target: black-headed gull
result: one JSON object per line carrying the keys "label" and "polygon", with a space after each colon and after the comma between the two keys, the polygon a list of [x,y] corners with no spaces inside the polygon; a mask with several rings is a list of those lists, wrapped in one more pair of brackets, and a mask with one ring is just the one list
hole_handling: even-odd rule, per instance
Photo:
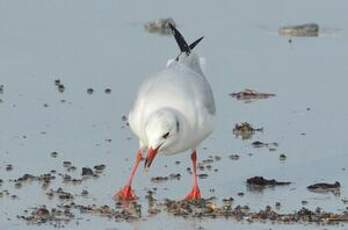
{"label": "black-headed gull", "polygon": [[162,154],[169,155],[179,153],[188,150],[192,150],[191,158],[193,167],[193,187],[191,192],[187,195],[185,199],[199,199],[201,196],[197,181],[196,166],[197,157],[196,154],[196,148],[202,141],[212,133],[214,125],[214,120],[216,111],[213,94],[210,86],[202,71],[203,60],[191,50],[201,41],[203,37],[188,45],[183,37],[180,33],[174,26],[170,25],[175,39],[179,47],[181,52],[175,59],[168,61],[166,68],[164,70],[145,80],[140,87],[134,104],[129,114],[129,124],[132,130],[139,139],[139,149],[136,155],[136,160],[126,184],[121,190],[115,194],[115,198],[121,200],[134,200],[136,197],[131,186],[134,175],[140,162],[143,158],[143,151],[147,149],[147,154],[145,160],[145,169],[149,168],[157,154]]}

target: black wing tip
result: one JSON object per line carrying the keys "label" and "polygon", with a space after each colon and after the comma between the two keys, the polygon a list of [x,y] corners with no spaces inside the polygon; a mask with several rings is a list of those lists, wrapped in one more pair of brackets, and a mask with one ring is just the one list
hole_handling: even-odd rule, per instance
{"label": "black wing tip", "polygon": [[204,38],[204,36],[202,36],[195,41],[189,45],[190,50],[193,50]]}
{"label": "black wing tip", "polygon": [[170,28],[172,31],[176,30],[175,26],[170,22],[168,22],[168,24]]}
{"label": "black wing tip", "polygon": [[183,52],[187,54],[190,54],[191,50],[192,50],[203,40],[204,36],[202,36],[189,45],[188,45],[183,36],[178,30],[176,27],[176,26],[169,22],[168,24],[179,47],[181,52]]}

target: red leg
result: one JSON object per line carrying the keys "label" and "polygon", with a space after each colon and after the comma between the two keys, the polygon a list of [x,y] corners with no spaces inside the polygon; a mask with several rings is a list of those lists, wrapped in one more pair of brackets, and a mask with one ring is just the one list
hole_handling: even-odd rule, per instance
{"label": "red leg", "polygon": [[118,200],[122,200],[129,201],[137,199],[137,198],[131,186],[133,178],[137,169],[139,164],[143,158],[142,153],[142,149],[140,149],[137,151],[135,164],[133,166],[131,172],[125,185],[121,190],[114,195],[114,199]]}
{"label": "red leg", "polygon": [[184,198],[187,200],[196,200],[201,198],[201,194],[198,185],[196,169],[196,165],[197,157],[196,150],[194,150],[191,155],[192,164],[193,168],[193,177],[194,181],[193,182],[193,186],[192,191]]}

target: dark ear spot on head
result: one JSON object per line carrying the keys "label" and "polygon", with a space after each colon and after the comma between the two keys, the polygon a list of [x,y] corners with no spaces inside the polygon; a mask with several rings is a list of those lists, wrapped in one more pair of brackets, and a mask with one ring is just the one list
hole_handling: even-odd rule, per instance
{"label": "dark ear spot on head", "polygon": [[176,131],[179,132],[180,126],[178,119],[176,119]]}

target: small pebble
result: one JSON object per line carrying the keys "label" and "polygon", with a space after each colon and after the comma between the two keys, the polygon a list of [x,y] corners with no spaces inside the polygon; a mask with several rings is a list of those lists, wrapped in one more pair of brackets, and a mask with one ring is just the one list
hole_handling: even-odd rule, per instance
{"label": "small pebble", "polygon": [[60,80],[58,79],[55,80],[55,85],[58,86],[60,85]]}
{"label": "small pebble", "polygon": [[72,165],[73,164],[69,161],[63,161],[63,165],[64,167],[68,167]]}
{"label": "small pebble", "polygon": [[66,174],[63,176],[63,179],[65,182],[73,180],[72,179],[72,177],[70,175]]}
{"label": "small pebble", "polygon": [[126,122],[127,120],[127,116],[125,115],[124,114],[121,118],[122,121]]}
{"label": "small pebble", "polygon": [[281,203],[280,202],[276,202],[275,204],[276,208],[280,209],[279,208],[281,207]]}
{"label": "small pebble", "polygon": [[52,158],[57,158],[58,154],[57,152],[51,152],[51,154],[50,154]]}
{"label": "small pebble", "polygon": [[94,89],[92,88],[88,88],[87,91],[88,94],[90,95],[94,93]]}
{"label": "small pebble", "polygon": [[7,170],[5,171],[9,171],[13,170],[13,168],[12,164],[7,164],[5,169]]}
{"label": "small pebble", "polygon": [[58,90],[61,94],[62,93],[65,91],[65,86],[63,84],[59,84],[61,85],[58,85]]}
{"label": "small pebble", "polygon": [[15,184],[15,188],[19,189],[20,188],[22,187],[22,183],[20,182],[16,182]]}
{"label": "small pebble", "polygon": [[237,160],[241,157],[237,154],[233,154],[228,157],[232,160]]}
{"label": "small pebble", "polygon": [[106,167],[106,165],[102,164],[94,166],[94,169],[97,171],[103,171]]}
{"label": "small pebble", "polygon": [[69,171],[75,171],[77,168],[75,166],[71,166],[67,168],[67,171],[71,172]]}
{"label": "small pebble", "polygon": [[110,94],[112,90],[109,88],[107,88],[104,90],[105,94]]}
{"label": "small pebble", "polygon": [[244,197],[244,193],[243,192],[239,192],[238,194],[237,192],[237,195],[242,197],[243,195]]}
{"label": "small pebble", "polygon": [[201,179],[205,179],[208,178],[208,174],[202,173],[204,174],[200,174],[197,176]]}
{"label": "small pebble", "polygon": [[284,161],[288,158],[287,157],[285,154],[280,154],[279,159],[279,160]]}
{"label": "small pebble", "polygon": [[215,161],[217,161],[221,160],[221,157],[220,156],[216,156],[214,157]]}

